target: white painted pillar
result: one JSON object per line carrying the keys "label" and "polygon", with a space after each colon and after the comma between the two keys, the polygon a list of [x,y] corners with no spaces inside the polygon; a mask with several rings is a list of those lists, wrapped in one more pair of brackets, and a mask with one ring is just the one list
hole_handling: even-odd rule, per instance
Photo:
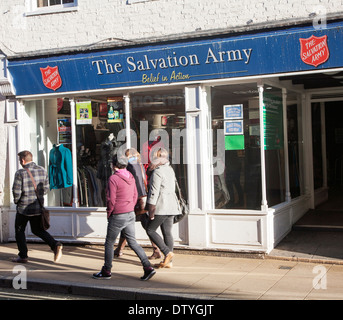
{"label": "white painted pillar", "polygon": [[286,187],[285,194],[285,198],[286,202],[290,202],[291,200],[290,186],[289,177],[289,160],[288,139],[288,135],[287,114],[287,89],[283,88],[282,91],[283,112],[283,119],[284,139],[284,153],[285,173],[285,189]]}
{"label": "white painted pillar", "polygon": [[130,117],[131,119],[130,110],[130,98],[129,94],[125,94],[127,95],[124,95],[124,99],[125,117],[125,121],[126,139],[126,145],[128,149],[131,148],[131,138]]}
{"label": "white painted pillar", "polygon": [[78,196],[77,175],[77,151],[76,130],[76,114],[75,107],[76,107],[74,99],[70,99],[71,117],[71,121],[72,141],[72,154],[73,174],[73,206],[74,208],[79,206]]}
{"label": "white painted pillar", "polygon": [[267,211],[268,207],[267,201],[266,180],[266,173],[265,148],[265,144],[264,123],[264,108],[263,95],[264,89],[263,84],[259,85],[258,84],[259,99],[259,103],[260,125],[260,140],[261,162],[261,175],[262,193],[262,197],[261,210],[263,211]]}
{"label": "white painted pillar", "polygon": [[[186,122],[187,136],[186,134],[187,144],[187,164],[188,182],[190,214],[188,216],[188,241],[190,246],[199,247],[206,247],[208,243],[208,222],[206,212],[203,207],[205,201],[203,198],[203,191],[204,193],[203,182],[204,178],[203,174],[204,170],[202,160],[203,153],[202,149],[207,145],[206,141],[202,140],[206,131],[202,126],[205,124],[202,120],[202,109],[206,100],[203,91],[200,86],[195,87],[185,87]],[[203,128],[203,133],[199,128]]]}
{"label": "white painted pillar", "polygon": [[310,201],[309,206],[311,209],[315,209],[314,188],[313,161],[313,149],[312,126],[312,115],[311,98],[311,94],[307,93],[302,96],[302,100],[304,113],[304,122],[303,126],[304,130],[304,152],[305,174],[305,193],[310,195]]}

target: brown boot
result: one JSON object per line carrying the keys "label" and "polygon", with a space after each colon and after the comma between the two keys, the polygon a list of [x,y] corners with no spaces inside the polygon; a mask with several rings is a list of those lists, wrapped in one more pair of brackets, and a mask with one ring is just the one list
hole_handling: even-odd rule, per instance
{"label": "brown boot", "polygon": [[160,259],[162,256],[160,251],[156,244],[151,241],[151,242],[153,249],[153,254],[148,258],[151,260],[156,259]]}
{"label": "brown boot", "polygon": [[163,261],[159,263],[158,267],[156,266],[158,268],[167,268],[170,263],[171,263],[174,256],[174,253],[173,252],[169,252],[165,257]]}
{"label": "brown boot", "polygon": [[160,259],[161,257],[161,253],[158,251],[154,251],[152,255],[150,257],[149,255],[149,260]]}
{"label": "brown boot", "polygon": [[173,267],[173,263],[171,262],[167,263],[169,264],[164,265],[163,262],[158,263],[160,264],[156,264],[155,263],[154,268],[158,269],[163,268],[171,268]]}

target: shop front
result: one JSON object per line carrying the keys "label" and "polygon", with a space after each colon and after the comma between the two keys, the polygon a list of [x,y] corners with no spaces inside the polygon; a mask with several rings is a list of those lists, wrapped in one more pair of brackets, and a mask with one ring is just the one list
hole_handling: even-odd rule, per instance
{"label": "shop front", "polygon": [[[300,75],[342,71],[343,23],[336,22],[327,25],[326,29],[316,29],[311,26],[248,34],[136,47],[119,48],[61,55],[10,58],[8,68],[16,95],[18,122],[16,134],[8,138],[18,143],[17,151],[28,149],[32,151],[35,161],[49,170],[50,189],[45,202],[50,210],[52,226],[50,230],[53,236],[65,242],[103,242],[106,234],[106,204],[105,191],[108,178],[112,173],[111,159],[114,154],[134,146],[140,153],[144,164],[149,165],[149,151],[161,146],[169,150],[171,164],[175,170],[178,182],[190,206],[190,214],[183,222],[173,225],[176,245],[199,249],[221,249],[239,251],[269,252],[289,231],[291,227],[314,203],[312,160],[311,105],[305,88],[293,85],[289,80],[282,82],[282,77],[296,78]],[[137,222],[137,237],[141,243],[149,243],[144,230]],[[10,214],[9,241],[14,239],[14,214]],[[10,165],[11,176],[19,165],[14,160]],[[28,238],[34,238],[29,229]]]}

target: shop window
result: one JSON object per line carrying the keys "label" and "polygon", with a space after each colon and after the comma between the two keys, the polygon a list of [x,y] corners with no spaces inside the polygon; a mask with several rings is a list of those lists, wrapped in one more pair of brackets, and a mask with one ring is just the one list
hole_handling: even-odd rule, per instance
{"label": "shop window", "polygon": [[[113,155],[126,150],[126,115],[124,111],[124,96],[98,96],[87,99],[75,99],[77,171],[73,173],[72,162],[71,110],[71,102],[67,99],[54,99],[25,102],[25,109],[22,145],[31,150],[36,163],[44,167],[49,172],[50,190],[47,196],[47,205],[51,207],[64,207],[73,206],[76,201],[80,207],[106,207],[106,188],[108,179],[113,172],[112,161]],[[184,94],[182,90],[176,90],[156,93],[139,93],[131,95],[131,117],[130,122],[132,147],[136,148],[141,154],[144,165],[146,169],[150,161],[149,152],[155,148],[161,146],[169,150],[171,163],[173,167],[184,197],[188,197],[187,190],[187,174],[184,145],[185,141],[185,111]],[[77,195],[73,195],[73,180],[70,176],[70,171],[72,176],[77,175]],[[64,160],[63,164],[57,156],[61,149],[68,156],[68,160]],[[62,184],[57,173],[56,166],[65,172]]]}
{"label": "shop window", "polygon": [[135,93],[130,96],[132,114],[131,121],[131,129],[134,133],[131,140],[132,145],[140,152],[143,163],[146,169],[150,161],[149,153],[153,151],[154,148],[163,147],[169,151],[169,156],[170,162],[174,170],[180,187],[185,198],[188,198],[187,181],[187,164],[185,156],[185,142],[186,134],[184,129],[186,128],[185,117],[185,105],[184,92],[181,90],[169,90],[154,92],[145,92]]}
{"label": "shop window", "polygon": [[259,95],[256,83],[246,83],[237,85],[219,86],[213,87],[211,93],[211,108],[213,140],[213,156],[218,162],[218,155],[224,155],[224,159],[222,159],[222,166],[223,170],[214,170],[213,182],[214,186],[214,205],[215,209],[227,209],[231,208],[248,209],[260,209],[262,196],[261,191],[261,164],[260,141]]}
{"label": "shop window", "polygon": [[[68,167],[64,166],[64,170],[72,173],[71,154],[70,106],[68,102],[60,99],[47,99],[49,100],[26,101],[23,122],[25,124],[22,128],[22,143],[23,148],[31,151],[35,162],[46,169],[48,173],[54,170],[50,162],[50,153],[57,146],[62,145],[67,149],[70,156],[68,160]],[[72,178],[70,177],[68,184],[62,185],[57,183],[55,178],[49,175],[55,183],[50,183],[50,191],[48,192],[46,204],[49,206],[62,206],[67,201],[71,206],[72,190]]]}
{"label": "shop window", "polygon": [[[78,194],[78,202],[81,207],[106,207],[106,190],[108,179],[113,173],[112,159],[124,142],[118,140],[118,135],[125,126],[124,101],[123,96],[108,96],[95,99],[83,100],[75,100],[76,116],[76,135]],[[67,200],[64,205],[71,203]]]}
{"label": "shop window", "polygon": [[268,207],[269,205],[271,207],[285,201],[286,190],[285,183],[285,164],[284,141],[283,114],[283,110],[282,89],[266,86],[264,89],[263,99],[264,111],[264,120],[265,148],[266,186]]}
{"label": "shop window", "polygon": [[289,174],[289,178],[290,194],[291,198],[295,198],[303,194],[304,194],[304,178],[303,176],[304,170],[301,170],[303,161],[302,124],[302,119],[300,98],[295,94],[287,93],[287,118],[288,152]]}

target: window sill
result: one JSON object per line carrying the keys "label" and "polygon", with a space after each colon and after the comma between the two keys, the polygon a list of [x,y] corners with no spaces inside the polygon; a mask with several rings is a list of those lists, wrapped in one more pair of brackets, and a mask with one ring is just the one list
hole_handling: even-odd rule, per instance
{"label": "window sill", "polygon": [[62,13],[78,11],[78,7],[74,6],[76,7],[65,7],[53,8],[51,7],[47,8],[43,8],[30,12],[25,13],[25,16],[30,17],[28,16],[33,16],[49,14]]}

